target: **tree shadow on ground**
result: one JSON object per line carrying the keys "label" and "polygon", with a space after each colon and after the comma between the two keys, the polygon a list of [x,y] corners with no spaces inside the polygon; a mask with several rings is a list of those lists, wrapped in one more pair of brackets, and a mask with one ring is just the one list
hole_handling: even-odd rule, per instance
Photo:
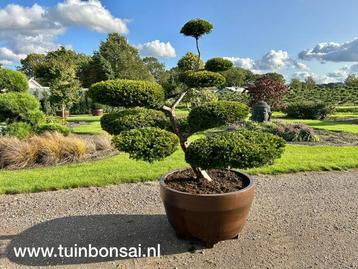
{"label": "tree shadow on ground", "polygon": [[92,263],[123,259],[127,259],[131,257],[75,257],[71,258],[59,257],[30,257],[27,255],[24,257],[15,257],[14,248],[23,247],[53,247],[56,249],[54,253],[58,253],[57,249],[59,245],[66,247],[88,247],[90,244],[98,249],[102,247],[114,247],[118,248],[123,247],[137,247],[141,244],[142,253],[146,253],[146,247],[157,247],[160,243],[160,256],[187,252],[203,248],[200,242],[192,240],[179,240],[176,236],[174,231],[170,226],[165,215],[124,215],[104,215],[74,216],[55,219],[38,224],[13,237],[6,250],[2,256],[6,256],[9,260],[17,264],[33,266],[56,265],[88,263]]}

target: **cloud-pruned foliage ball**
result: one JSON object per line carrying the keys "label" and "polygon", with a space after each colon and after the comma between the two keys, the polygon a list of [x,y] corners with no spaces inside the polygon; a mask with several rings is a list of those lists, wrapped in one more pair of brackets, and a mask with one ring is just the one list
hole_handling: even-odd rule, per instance
{"label": "cloud-pruned foliage ball", "polygon": [[113,135],[116,135],[122,132],[127,130],[140,128],[147,127],[156,127],[164,129],[168,129],[170,125],[169,124],[169,120],[163,112],[156,110],[137,107],[123,110],[119,112],[107,114],[102,117],[100,121],[102,129]]}
{"label": "cloud-pruned foliage ball", "polygon": [[8,92],[0,94],[0,122],[5,121],[9,122],[24,121],[31,124],[35,125],[42,121],[45,115],[40,111],[40,104],[36,97],[33,96],[28,93]]}
{"label": "cloud-pruned foliage ball", "polygon": [[216,127],[226,124],[245,120],[249,113],[249,107],[243,103],[231,101],[218,101],[204,104],[200,106],[193,108],[190,112],[188,118],[190,129],[194,132]]}
{"label": "cloud-pruned foliage ball", "polygon": [[[191,52],[188,52],[179,60],[177,64],[179,71],[183,72],[188,71],[192,71],[196,70],[198,63],[199,56]],[[202,60],[200,58],[199,63],[199,69],[200,69],[204,68],[204,64]]]}
{"label": "cloud-pruned foliage ball", "polygon": [[198,38],[203,35],[211,32],[213,28],[213,25],[209,22],[208,21],[203,19],[198,18],[189,21],[182,27],[180,33],[181,33],[187,36],[191,36],[195,38]]}
{"label": "cloud-pruned foliage ball", "polygon": [[268,164],[272,164],[274,160],[280,157],[284,150],[285,142],[282,138],[271,134],[260,131],[253,131],[245,129],[241,129],[236,131],[218,134],[199,139],[190,144],[185,155],[186,161],[192,165],[198,167],[205,169],[224,168],[230,167],[234,168],[243,169],[257,167]]}
{"label": "cloud-pruned foliage ball", "polygon": [[159,108],[163,104],[164,100],[164,91],[162,87],[158,84],[154,82],[134,80],[110,80],[96,83],[91,86],[89,92],[89,97],[93,99],[94,102],[116,107],[133,107],[140,106],[150,108]]}
{"label": "cloud-pruned foliage ball", "polygon": [[181,76],[181,81],[191,88],[195,88],[214,87],[218,87],[222,86],[225,82],[225,78],[221,74],[209,71],[203,70],[199,71],[195,71],[197,72],[190,71],[184,72]]}
{"label": "cloud-pruned foliage ball", "polygon": [[207,61],[205,65],[205,69],[209,71],[216,72],[222,72],[227,70],[233,67],[233,63],[229,60],[222,58],[212,58]]}
{"label": "cloud-pruned foliage ball", "polygon": [[152,162],[157,160],[161,160],[175,152],[177,148],[178,144],[178,137],[174,133],[161,129],[153,127],[145,127],[147,128],[134,129],[127,131],[125,131],[118,135],[114,137],[112,141],[115,146],[119,151],[123,151],[129,153],[131,159],[142,160],[149,162]]}
{"label": "cloud-pruned foliage ball", "polygon": [[28,91],[29,87],[28,84],[28,80],[25,74],[21,73],[21,72],[3,68],[0,67],[0,92],[24,92]]}

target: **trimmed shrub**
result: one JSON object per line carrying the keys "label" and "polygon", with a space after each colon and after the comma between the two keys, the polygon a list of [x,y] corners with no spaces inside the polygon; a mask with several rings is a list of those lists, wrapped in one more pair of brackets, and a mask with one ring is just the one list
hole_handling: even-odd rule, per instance
{"label": "trimmed shrub", "polygon": [[28,80],[25,74],[21,73],[21,72],[3,68],[0,67],[0,92],[24,92],[28,91],[29,87],[28,84]]}
{"label": "trimmed shrub", "polygon": [[198,71],[194,72],[192,71],[188,71],[181,74],[180,80],[184,83],[189,87],[193,88],[214,87],[218,87],[222,86],[225,82],[225,79],[221,74],[213,72],[207,71]]}
{"label": "trimmed shrub", "polygon": [[209,71],[216,72],[222,72],[227,70],[233,67],[233,63],[229,60],[222,58],[212,58],[207,61],[205,65],[205,69]]}
{"label": "trimmed shrub", "polygon": [[169,129],[169,123],[167,118],[163,112],[155,110],[137,107],[138,108],[126,109],[116,113],[107,114],[102,117],[100,121],[102,129],[113,135],[117,135],[123,131],[140,128],[147,127],[156,127],[165,129]]}
{"label": "trimmed shrub", "polygon": [[70,128],[61,124],[51,123],[45,123],[47,124],[43,124],[38,127],[37,128],[36,132],[40,134],[47,132],[56,132],[60,133],[65,136],[68,136],[70,133]]}
{"label": "trimmed shrub", "polygon": [[178,145],[178,140],[177,136],[173,133],[158,128],[150,127],[146,127],[148,128],[134,129],[122,132],[120,135],[115,136],[112,141],[115,146],[118,150],[123,151],[129,153],[130,157],[137,160],[142,160],[150,162],[157,160],[161,160],[170,155],[175,151]]}
{"label": "trimmed shrub", "polygon": [[300,119],[316,119],[316,120],[325,118],[330,114],[334,112],[334,106],[331,105],[326,103],[320,102],[304,101],[306,102],[301,102],[289,103],[285,109],[284,110],[285,113],[287,113],[287,117],[291,118]]}
{"label": "trimmed shrub", "polygon": [[151,108],[159,108],[163,104],[164,100],[164,91],[162,87],[158,84],[153,82],[146,81],[126,80],[109,80],[96,83],[91,86],[88,93],[90,98],[95,102],[111,106],[124,107],[132,107],[141,106]]}
{"label": "trimmed shrub", "polygon": [[3,121],[13,122],[16,121],[24,121],[34,125],[37,124],[44,119],[44,114],[39,110],[40,105],[38,100],[33,96],[28,93],[22,93],[10,92],[6,93],[0,94],[0,122]]}
{"label": "trimmed shrub", "polygon": [[280,157],[284,150],[285,142],[282,138],[271,134],[260,131],[254,131],[245,129],[241,129],[236,131],[223,133],[202,138],[195,141],[190,144],[185,155],[186,161],[192,165],[206,169],[221,168],[230,167],[242,169],[257,167],[268,164],[272,164],[275,159]]}
{"label": "trimmed shrub", "polygon": [[249,112],[249,107],[244,104],[238,102],[224,101],[219,101],[217,102],[207,103],[201,106],[196,107],[191,110],[189,114],[188,119],[191,130],[195,132],[198,131],[216,127],[229,123],[233,123],[244,120],[248,116]]}
{"label": "trimmed shrub", "polygon": [[[178,62],[177,65],[180,72],[191,71],[192,71],[196,70],[198,62],[198,55],[195,54],[191,52],[187,52]],[[200,58],[199,63],[199,68],[204,68],[204,64],[202,60]]]}
{"label": "trimmed shrub", "polygon": [[193,19],[187,22],[181,29],[180,33],[181,33],[187,36],[192,36],[196,38],[198,38],[204,34],[207,34],[211,32],[213,28],[213,25],[209,22],[203,19],[197,18],[198,19]]}
{"label": "trimmed shrub", "polygon": [[33,133],[33,128],[30,124],[23,122],[15,122],[8,125],[4,128],[3,133],[4,135],[16,137],[20,139],[23,139],[28,137],[32,135]]}
{"label": "trimmed shrub", "polygon": [[267,123],[258,123],[249,121],[245,123],[245,127],[252,130],[260,130],[274,134],[281,137],[289,142],[316,142],[320,139],[315,134],[314,130],[308,126],[304,124],[300,123],[285,123],[280,121]]}

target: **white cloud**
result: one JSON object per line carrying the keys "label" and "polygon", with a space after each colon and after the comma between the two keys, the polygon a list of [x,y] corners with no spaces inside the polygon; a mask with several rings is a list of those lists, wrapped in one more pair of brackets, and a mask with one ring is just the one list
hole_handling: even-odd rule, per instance
{"label": "white cloud", "polygon": [[102,5],[99,0],[90,0],[86,1],[76,0],[66,0],[62,3],[58,3],[57,5],[50,13],[53,17],[65,25],[79,25],[84,26],[92,30],[99,32],[105,33],[109,33],[114,32],[124,34],[128,33],[126,21],[118,18],[113,17],[111,13],[106,9]]}
{"label": "white cloud", "polygon": [[140,44],[136,46],[140,51],[141,55],[146,56],[160,57],[164,57],[169,58],[176,57],[176,52],[174,48],[170,43],[171,42],[162,42],[158,40],[154,40],[143,44]]}
{"label": "white cloud", "polygon": [[343,62],[354,62],[358,61],[358,38],[354,39],[354,40],[343,43],[328,42],[324,43],[320,43],[313,48],[305,50],[299,53],[299,58],[305,60],[309,60],[314,59],[322,61]]}
{"label": "white cloud", "polygon": [[270,71],[278,71],[282,69],[308,70],[308,68],[305,64],[298,62],[290,57],[287,51],[279,50],[270,50],[260,59],[255,60],[251,58],[229,57],[224,57],[224,58],[232,61],[234,65],[242,68],[249,69],[254,72],[258,73],[262,73]]}
{"label": "white cloud", "polygon": [[67,27],[75,25],[83,26],[91,30],[99,32],[117,32],[123,34],[128,32],[126,21],[118,18],[113,17],[109,11],[103,7],[99,0],[90,0],[86,1],[74,0],[66,0],[49,9],[36,4],[30,7],[26,7],[14,4],[10,4],[0,9],[0,63],[8,65],[16,63],[30,53],[45,53],[49,51],[57,49],[60,45],[55,41],[57,37],[65,32]]}

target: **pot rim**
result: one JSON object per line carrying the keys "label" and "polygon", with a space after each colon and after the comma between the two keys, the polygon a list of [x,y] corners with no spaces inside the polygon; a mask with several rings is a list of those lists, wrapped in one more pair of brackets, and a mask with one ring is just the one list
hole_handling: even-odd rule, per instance
{"label": "pot rim", "polygon": [[187,169],[189,168],[185,168],[181,169],[177,169],[169,172],[162,176],[161,175],[160,181],[160,185],[164,188],[173,192],[184,195],[190,196],[209,197],[220,196],[224,196],[236,194],[240,193],[245,192],[253,188],[254,188],[255,184],[254,180],[246,174],[238,171],[234,169],[222,169],[224,170],[228,170],[239,174],[243,176],[248,180],[249,180],[249,185],[240,190],[231,192],[224,193],[206,194],[194,194],[186,192],[179,191],[169,187],[164,181],[167,176],[175,172],[182,171]]}

